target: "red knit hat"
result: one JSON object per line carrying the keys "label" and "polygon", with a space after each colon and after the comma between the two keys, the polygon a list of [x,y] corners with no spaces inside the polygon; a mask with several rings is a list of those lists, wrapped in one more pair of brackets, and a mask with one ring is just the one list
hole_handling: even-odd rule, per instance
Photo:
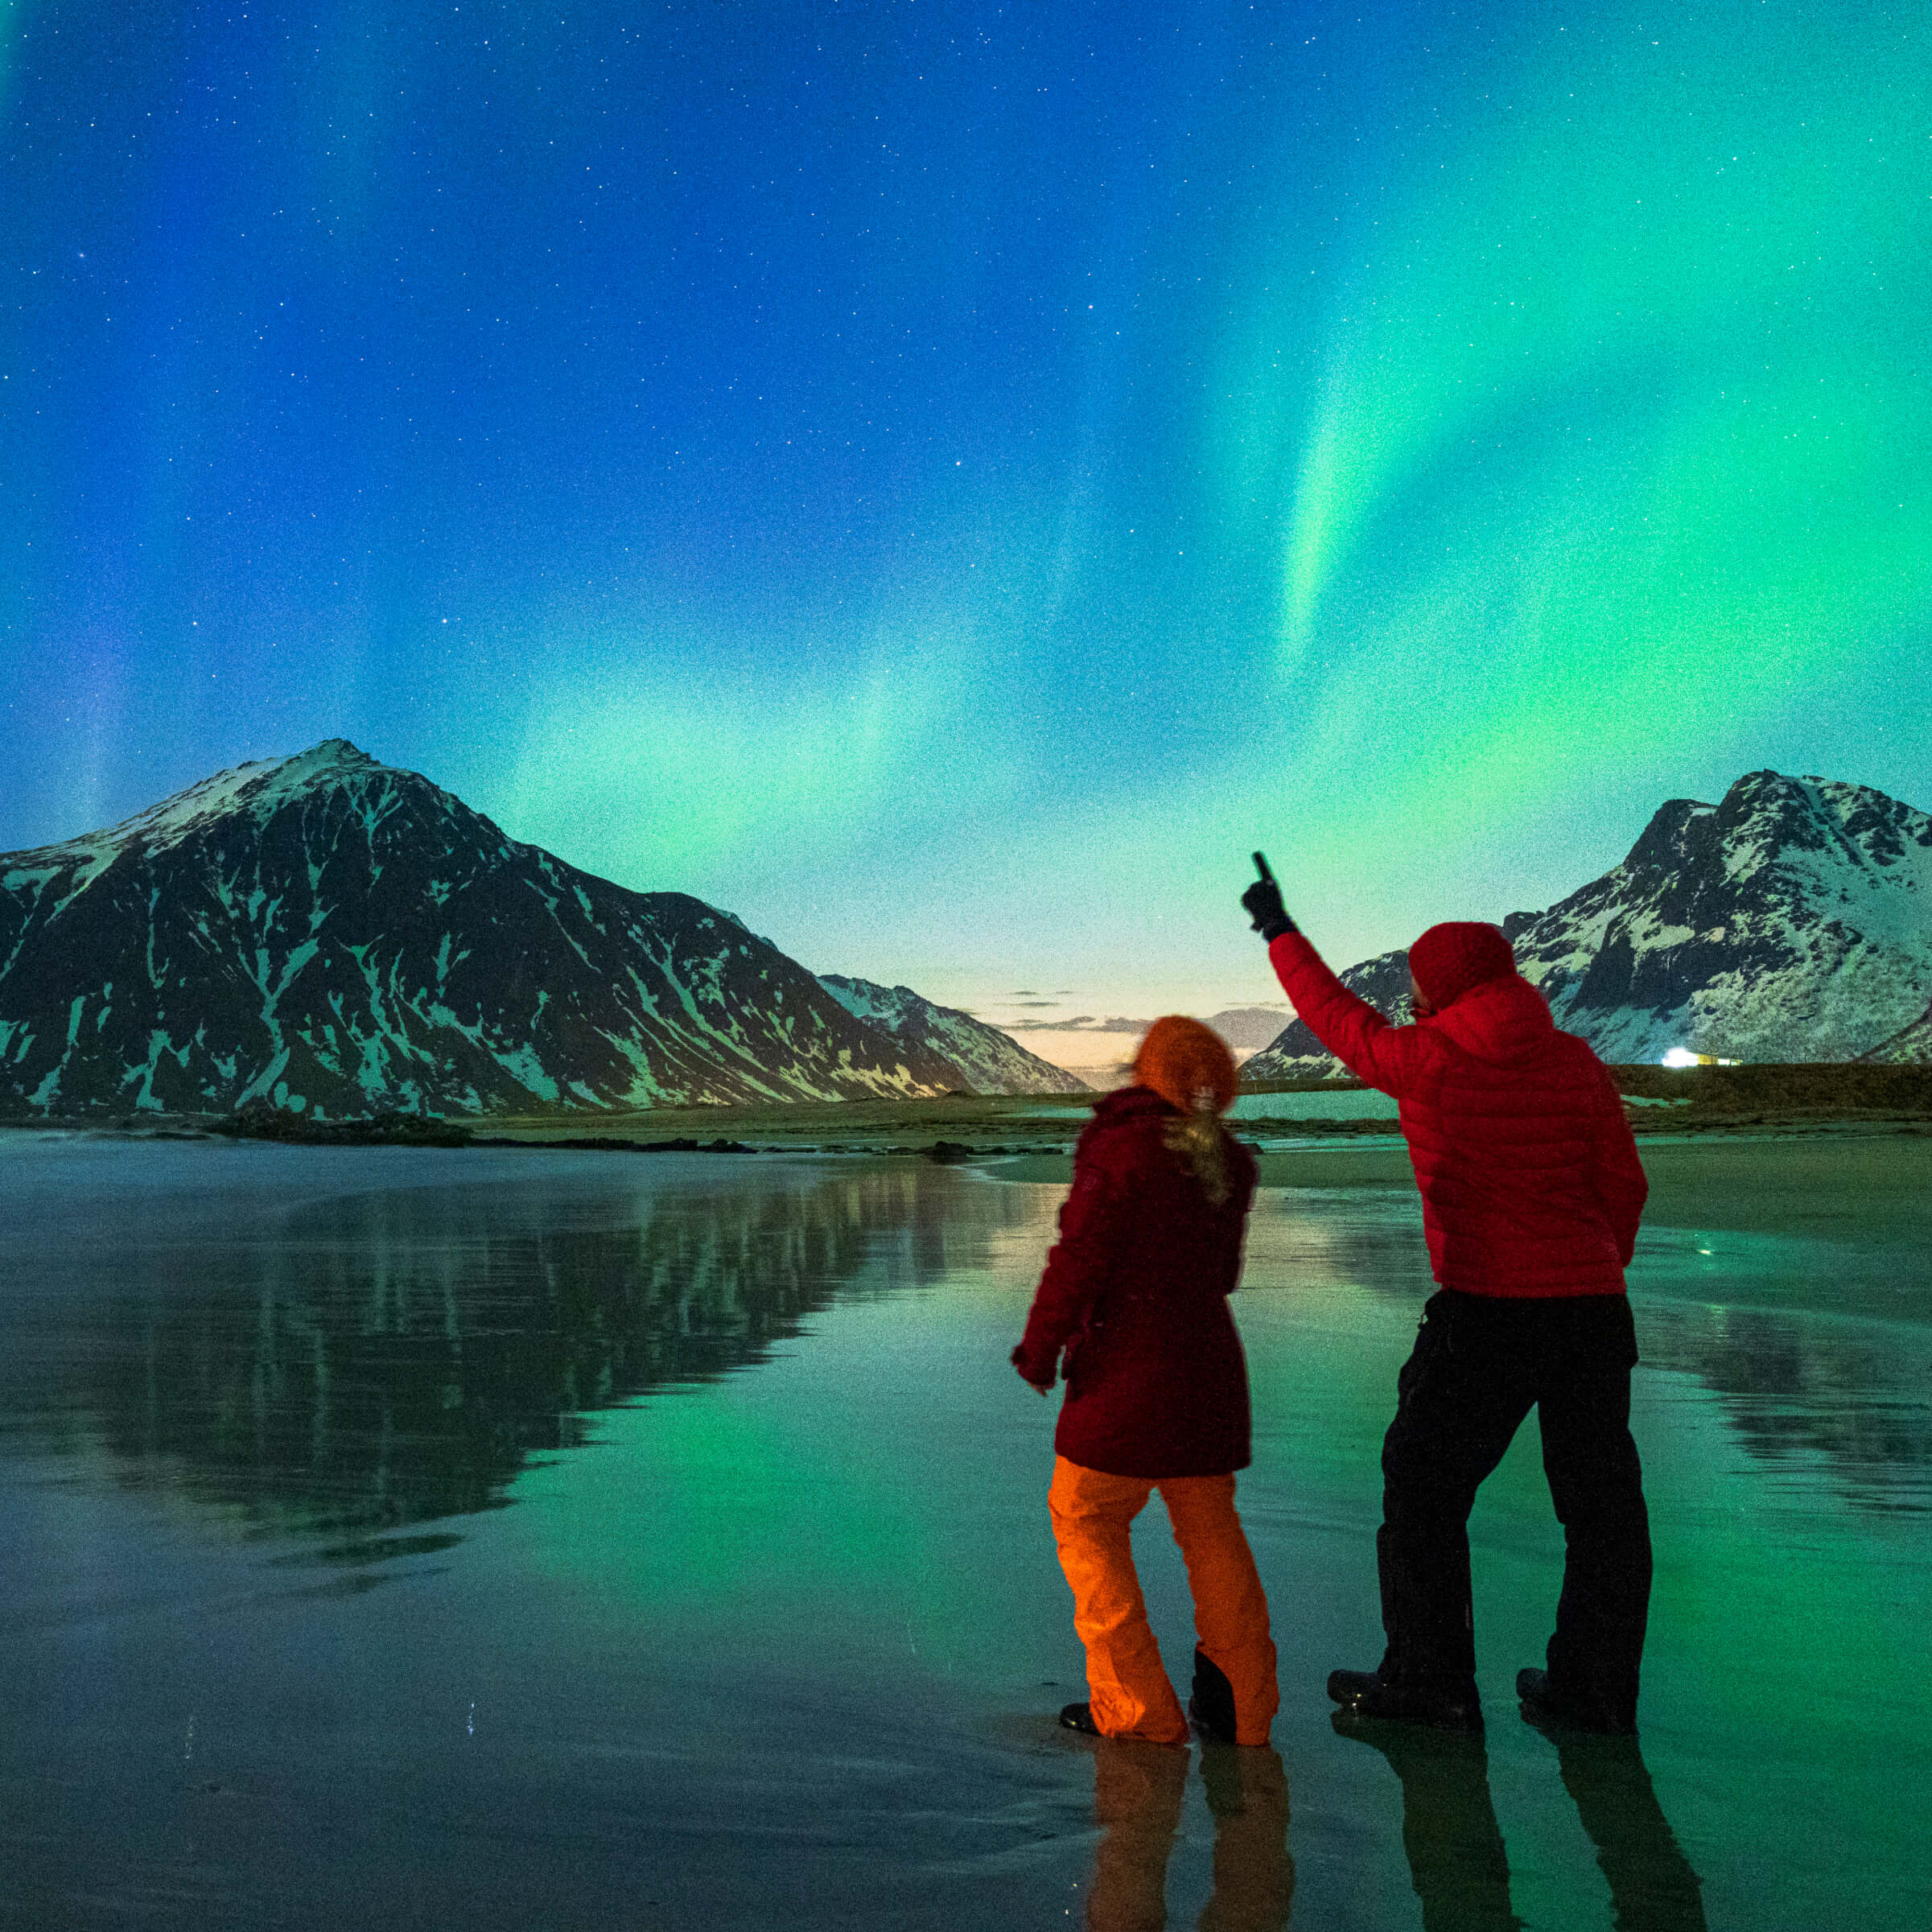
{"label": "red knit hat", "polygon": [[1477,986],[1514,972],[1514,951],[1501,929],[1491,924],[1469,921],[1439,923],[1423,932],[1408,950],[1408,966],[1423,997],[1439,1011]]}
{"label": "red knit hat", "polygon": [[1235,1062],[1225,1041],[1203,1023],[1187,1016],[1169,1015],[1154,1021],[1139,1046],[1133,1069],[1135,1080],[1184,1112],[1193,1112],[1198,1099],[1204,1099],[1216,1114],[1222,1112],[1234,1098],[1238,1083]]}

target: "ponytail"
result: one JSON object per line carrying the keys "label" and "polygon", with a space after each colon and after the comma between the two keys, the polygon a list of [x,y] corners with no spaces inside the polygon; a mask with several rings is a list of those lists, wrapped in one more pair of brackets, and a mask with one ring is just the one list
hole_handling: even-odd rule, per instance
{"label": "ponytail", "polygon": [[1228,1173],[1227,1137],[1213,1105],[1198,1103],[1187,1114],[1166,1123],[1164,1136],[1167,1148],[1178,1156],[1205,1191],[1210,1205],[1217,1209],[1226,1204],[1232,1192]]}

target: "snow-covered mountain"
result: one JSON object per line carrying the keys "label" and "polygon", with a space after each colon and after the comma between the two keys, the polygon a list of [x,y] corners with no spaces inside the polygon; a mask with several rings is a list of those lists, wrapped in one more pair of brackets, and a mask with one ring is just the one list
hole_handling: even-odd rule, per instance
{"label": "snow-covered mountain", "polygon": [[[1522,971],[1548,998],[1559,1026],[1583,1036],[1609,1063],[1655,1062],[1672,1047],[1753,1062],[1932,1060],[1932,817],[1867,787],[1765,771],[1745,774],[1716,805],[1680,799],[1662,806],[1621,864],[1542,913],[1515,912],[1502,921]],[[1333,1073],[1337,1065],[1299,1020],[1242,1069],[1249,1081]],[[1410,1017],[1406,952],[1395,950],[1348,969],[1343,981],[1394,1020]]]}
{"label": "snow-covered mountain", "polygon": [[421,776],[386,767],[338,739],[298,755],[221,772],[112,829],[39,850],[0,855],[0,1107],[64,1114],[88,1109],[225,1110],[257,1096],[327,1118],[384,1109],[499,1112],[543,1104],[616,1106],[935,1094],[966,1083],[964,1069],[858,1019],[808,971],[730,915],[684,894],[632,892],[522,843]]}
{"label": "snow-covered mountain", "polygon": [[1864,1061],[1874,1064],[1905,1065],[1932,1065],[1932,1005],[1929,1005],[1926,1011],[1912,1023],[1859,1057]]}
{"label": "snow-covered mountain", "polygon": [[904,986],[890,987],[834,974],[819,976],[826,991],[856,1018],[888,1033],[906,1049],[908,1058],[937,1059],[958,1070],[958,1086],[978,1094],[1063,1093],[1085,1090],[1085,1084],[1073,1074],[1031,1053],[1007,1034],[962,1011],[936,1005]]}

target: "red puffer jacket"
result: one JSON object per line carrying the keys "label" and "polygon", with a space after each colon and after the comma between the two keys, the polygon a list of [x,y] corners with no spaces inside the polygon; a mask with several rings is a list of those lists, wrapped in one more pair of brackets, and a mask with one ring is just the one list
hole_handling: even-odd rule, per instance
{"label": "red puffer jacket", "polygon": [[1238,1283],[1244,1225],[1255,1184],[1255,1163],[1246,1149],[1224,1136],[1230,1196],[1218,1209],[1164,1136],[1179,1110],[1148,1089],[1132,1086],[1103,1098],[1075,1150],[1073,1186],[1060,1213],[1061,1238],[1051,1251],[1013,1362],[1029,1382],[1050,1386],[1064,1347],[1068,1387],[1054,1440],[1057,1453],[1079,1465],[1111,1474],[1151,1478],[1230,1473],[1250,1462],[1250,1407],[1244,1356],[1226,1299]]}
{"label": "red puffer jacket", "polygon": [[1271,942],[1270,958],[1299,1017],[1361,1079],[1400,1100],[1400,1119],[1423,1198],[1424,1227],[1435,1277],[1445,1287],[1489,1296],[1540,1297],[1621,1293],[1648,1186],[1618,1096],[1607,1072],[1585,1041],[1556,1029],[1543,995],[1515,973],[1475,986],[1433,1017],[1397,1028],[1342,986],[1304,935],[1289,932]]}

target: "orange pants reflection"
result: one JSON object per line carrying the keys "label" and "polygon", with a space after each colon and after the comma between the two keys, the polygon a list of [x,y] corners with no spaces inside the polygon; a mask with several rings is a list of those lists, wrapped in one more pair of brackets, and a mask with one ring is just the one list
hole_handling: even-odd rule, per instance
{"label": "orange pants reflection", "polygon": [[1103,1736],[1184,1745],[1188,1728],[1151,1629],[1131,1551],[1130,1525],[1156,1488],[1160,1490],[1187,1567],[1194,1605],[1198,1652],[1223,1674],[1233,1691],[1237,1740],[1242,1745],[1265,1745],[1279,1700],[1267,1600],[1234,1506],[1233,1475],[1152,1480],[1108,1475],[1057,1457],[1048,1502],[1060,1559],[1075,1598],[1075,1629],[1085,1646],[1092,1716]]}
{"label": "orange pants reflection", "polygon": [[[1102,1740],[1095,1749],[1095,1819],[1105,1831],[1096,1854],[1086,1911],[1088,1932],[1157,1932],[1167,1924],[1165,1886],[1168,1857],[1178,1830],[1190,1757],[1184,1753],[1129,1740]],[[1283,1762],[1275,1751],[1207,1745],[1202,1750],[1202,1774],[1215,1823],[1213,1894],[1197,1922],[1201,1932],[1278,1932],[1288,1923],[1295,1876],[1287,1847],[1288,1796]]]}

